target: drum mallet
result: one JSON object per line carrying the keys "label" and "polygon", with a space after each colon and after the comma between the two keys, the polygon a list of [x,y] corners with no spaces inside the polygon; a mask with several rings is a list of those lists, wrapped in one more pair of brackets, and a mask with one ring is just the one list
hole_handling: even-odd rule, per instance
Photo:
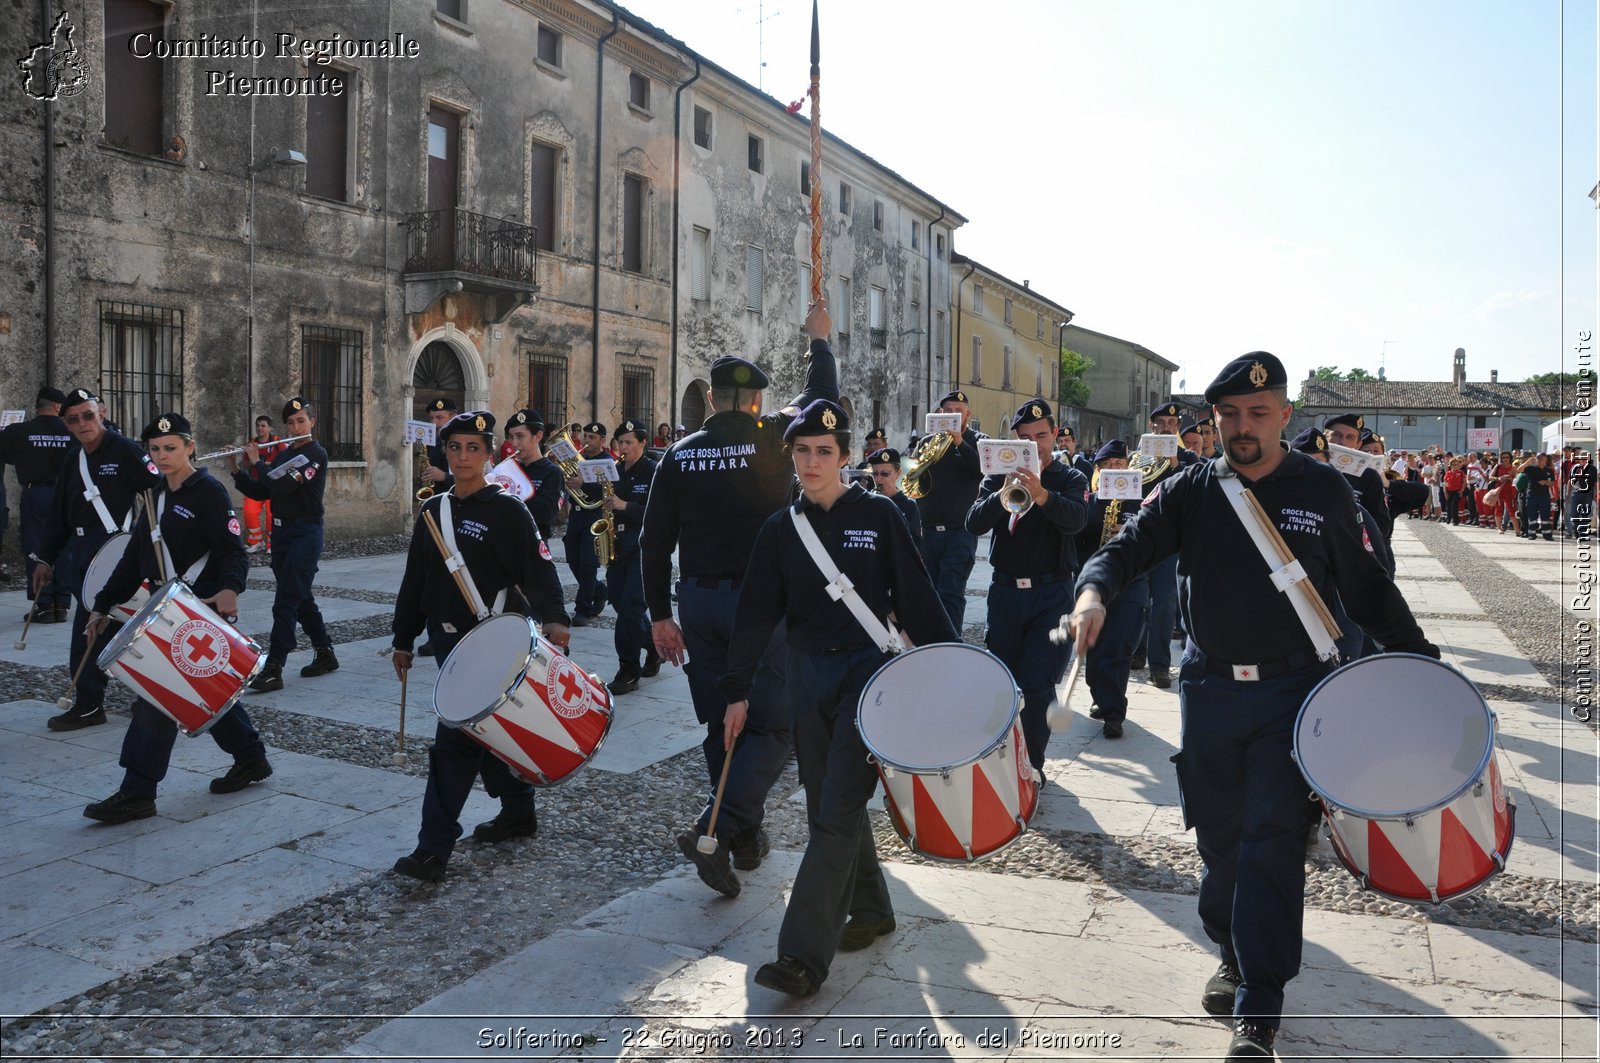
{"label": "drum mallet", "polygon": [[93,655],[95,639],[91,638],[83,656],[73,675],[65,694],[56,699],[56,705],[63,710],[70,709],[73,704],[72,698],[84,669]]}
{"label": "drum mallet", "polygon": [[715,836],[718,816],[733,755],[733,750],[725,750],[724,760],[708,823],[708,834],[703,835],[697,840],[696,848],[700,853],[710,855],[716,852],[718,844]]}
{"label": "drum mallet", "polygon": [[391,756],[391,763],[396,766],[407,766],[409,759],[405,751],[405,720],[409,669],[404,669],[401,674],[401,690],[399,727],[397,751]]}
{"label": "drum mallet", "polygon": [[37,612],[37,598],[30,604],[30,609],[25,619],[25,625],[21,636],[14,644],[14,648],[19,651],[23,651],[27,649],[27,638],[29,630]]}

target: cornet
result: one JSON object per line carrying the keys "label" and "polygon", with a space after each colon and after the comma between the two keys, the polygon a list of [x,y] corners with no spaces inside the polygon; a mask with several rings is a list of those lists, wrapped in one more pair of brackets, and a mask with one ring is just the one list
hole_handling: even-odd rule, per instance
{"label": "cornet", "polygon": [[1002,507],[1007,511],[1018,516],[1025,514],[1034,504],[1031,493],[1014,474],[1008,477],[998,492]]}

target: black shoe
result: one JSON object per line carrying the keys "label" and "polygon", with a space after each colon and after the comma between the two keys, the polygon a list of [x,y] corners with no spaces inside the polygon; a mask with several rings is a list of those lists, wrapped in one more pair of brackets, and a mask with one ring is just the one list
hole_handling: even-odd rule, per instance
{"label": "black shoe", "polygon": [[[71,605],[57,605],[53,612],[55,623],[65,623],[71,621],[72,609]],[[1551,538],[1547,534],[1546,539]]]}
{"label": "black shoe", "polygon": [[210,791],[214,794],[224,794],[240,791],[252,783],[262,781],[271,776],[273,772],[266,758],[242,762],[236,762],[223,777],[210,781]]}
{"label": "black shoe", "polygon": [[530,810],[525,814],[514,814],[503,809],[500,814],[489,821],[479,824],[473,829],[473,837],[476,841],[492,844],[514,838],[531,836],[536,833],[538,824],[536,812]]}
{"label": "black shoe", "polygon": [[585,615],[575,610],[571,619],[570,627],[576,628],[589,626],[589,618]]}
{"label": "black shoe", "polygon": [[314,660],[300,670],[300,675],[305,678],[313,678],[336,671],[339,667],[339,663],[331,646],[316,648]]}
{"label": "black shoe", "polygon": [[1104,710],[1096,703],[1092,703],[1091,708],[1088,715],[1090,719],[1100,720],[1105,718]]}
{"label": "black shoe", "polygon": [[268,664],[247,685],[252,690],[263,692],[269,692],[283,690],[282,666]]}
{"label": "black shoe", "polygon": [[1159,669],[1155,668],[1151,668],[1150,673],[1150,677],[1152,684],[1161,689],[1170,689],[1172,682],[1170,671],[1164,668]]}
{"label": "black shoe", "polygon": [[663,662],[661,657],[653,652],[649,652],[646,657],[643,666],[640,671],[641,678],[650,678],[659,674]]}
{"label": "black shoe", "polygon": [[1123,720],[1120,718],[1109,718],[1104,721],[1102,728],[1102,733],[1105,738],[1110,739],[1119,739],[1123,736],[1124,730]]}
{"label": "black shoe", "polygon": [[1146,656],[1141,653],[1135,653],[1130,660],[1130,671],[1137,671],[1146,668]]}
{"label": "black shoe", "polygon": [[858,917],[852,917],[842,932],[838,948],[839,952],[850,952],[859,951],[872,945],[878,938],[893,932],[896,928],[895,920],[891,917],[881,922],[868,920]]}
{"label": "black shoe", "polygon": [[86,806],[83,813],[85,817],[105,823],[116,824],[151,817],[157,813],[154,799],[133,796],[119,791],[106,799]]}
{"label": "black shoe", "polygon": [[820,985],[816,978],[800,961],[788,956],[782,956],[778,961],[761,965],[753,979],[758,985],[794,996],[810,996],[816,993]]}
{"label": "black shoe", "polygon": [[1234,1024],[1234,1036],[1229,1046],[1225,1059],[1272,1058],[1274,1054],[1272,1048],[1276,1032],[1273,1028],[1261,1022],[1241,1019]]}
{"label": "black shoe", "polygon": [[415,648],[415,657],[434,657],[434,649],[430,641],[426,641]]}
{"label": "black shoe", "polygon": [[593,612],[590,614],[593,618],[599,616],[603,611],[608,599],[608,594],[606,582],[597,582],[594,595],[594,605]]}
{"label": "black shoe", "polygon": [[107,723],[107,717],[102,707],[96,706],[87,710],[76,706],[72,709],[51,718],[47,721],[47,727],[53,731],[64,732]]}
{"label": "black shoe", "polygon": [[393,867],[394,872],[411,878],[430,883],[442,882],[446,876],[446,860],[419,848],[411,854],[400,858]]}
{"label": "black shoe", "polygon": [[[1543,536],[1544,541],[1553,541],[1553,535],[1547,532]],[[63,616],[62,619],[66,619]]]}
{"label": "black shoe", "polygon": [[759,868],[763,860],[770,852],[770,839],[764,828],[757,827],[754,832],[746,835],[731,846],[732,866],[736,869],[744,871],[752,871]]}
{"label": "black shoe", "polygon": [[718,839],[715,851],[709,854],[701,852],[697,846],[700,835],[691,832],[676,836],[679,850],[695,865],[699,878],[712,889],[730,898],[735,897],[739,894],[741,887],[729,864],[729,849],[722,840]]}
{"label": "black shoe", "polygon": [[39,606],[33,613],[33,623],[37,625],[44,625],[60,623],[64,621],[65,617],[58,617],[56,606]]}
{"label": "black shoe", "polygon": [[1201,1001],[1202,1008],[1209,1014],[1217,1016],[1228,1016],[1233,1014],[1237,988],[1243,979],[1236,963],[1223,961],[1207,982],[1203,991]]}
{"label": "black shoe", "polygon": [[620,668],[613,680],[606,686],[612,695],[624,695],[637,690],[640,682],[640,676]]}

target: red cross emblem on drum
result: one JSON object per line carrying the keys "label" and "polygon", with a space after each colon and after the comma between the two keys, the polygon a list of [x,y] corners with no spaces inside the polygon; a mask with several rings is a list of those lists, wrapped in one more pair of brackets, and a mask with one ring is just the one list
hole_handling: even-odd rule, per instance
{"label": "red cross emblem on drum", "polygon": [[230,656],[230,644],[224,633],[205,619],[192,619],[177,627],[170,644],[170,655],[177,668],[187,676],[204,679],[217,674],[227,666]]}
{"label": "red cross emblem on drum", "polygon": [[588,712],[592,704],[587,677],[571,659],[560,654],[553,658],[547,673],[547,699],[551,709],[559,716],[574,720]]}

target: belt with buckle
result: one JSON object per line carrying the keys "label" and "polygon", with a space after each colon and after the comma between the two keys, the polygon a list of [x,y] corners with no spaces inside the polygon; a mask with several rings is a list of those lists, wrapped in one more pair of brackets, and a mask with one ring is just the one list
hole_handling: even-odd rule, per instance
{"label": "belt with buckle", "polygon": [[1274,678],[1319,665],[1331,668],[1331,663],[1321,661],[1312,651],[1299,651],[1272,661],[1244,664],[1232,664],[1207,656],[1190,642],[1187,648],[1188,655],[1209,672],[1238,681],[1250,682]]}
{"label": "belt with buckle", "polygon": [[1072,579],[1074,574],[1070,573],[1050,573],[1026,577],[1017,577],[995,572],[994,580],[1020,589],[1030,589],[1037,586],[1041,586]]}

